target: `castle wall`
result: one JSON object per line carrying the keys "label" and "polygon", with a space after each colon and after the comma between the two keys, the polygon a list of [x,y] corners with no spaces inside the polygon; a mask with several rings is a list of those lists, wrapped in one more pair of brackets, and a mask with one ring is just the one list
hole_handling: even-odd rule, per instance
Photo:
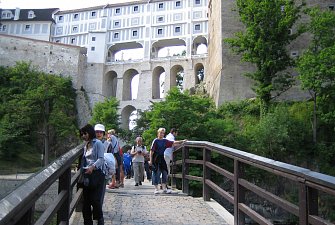
{"label": "castle wall", "polygon": [[78,112],[78,121],[79,125],[85,124],[89,117],[89,110],[80,89],[84,85],[83,80],[86,63],[86,49],[79,47],[60,44],[44,41],[42,41],[14,36],[4,35],[0,35],[0,66],[14,66],[17,61],[30,61],[33,66],[46,73],[54,74],[66,77],[71,77],[75,89],[79,97],[76,100]]}

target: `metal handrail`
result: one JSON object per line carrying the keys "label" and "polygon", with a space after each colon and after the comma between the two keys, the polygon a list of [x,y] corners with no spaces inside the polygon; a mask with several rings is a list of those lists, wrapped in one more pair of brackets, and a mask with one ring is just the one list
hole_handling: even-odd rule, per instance
{"label": "metal handrail", "polygon": [[[312,224],[316,225],[325,224],[334,224],[321,218],[318,214],[318,203],[319,191],[335,197],[335,177],[312,171],[308,169],[277,161],[267,158],[228,147],[204,141],[188,141],[174,151],[174,160],[172,170],[172,181],[177,178],[182,180],[182,188],[183,192],[189,194],[189,182],[190,180],[203,182],[203,198],[206,202],[210,200],[210,190],[214,191],[229,202],[234,205],[234,225],[245,225],[245,214],[253,220],[260,224],[272,224],[270,220],[264,217],[249,207],[246,202],[245,192],[247,190],[283,209],[299,218],[299,224]],[[299,203],[296,205],[267,191],[253,183],[244,179],[245,165],[257,168],[268,172],[274,175],[286,178],[292,181],[299,191]],[[211,169],[228,179],[233,183],[234,193],[230,194],[212,181],[210,174]],[[230,172],[211,162],[211,156],[213,152],[217,153],[232,160],[233,162],[234,171]],[[192,176],[189,175],[189,167],[192,163],[197,166],[202,165],[202,177]],[[189,158],[191,148],[193,152],[198,150],[202,151],[203,160],[194,160]],[[181,174],[175,173],[175,167],[179,165],[183,168]],[[182,160],[177,160],[176,154],[180,154],[181,151],[182,156]]]}
{"label": "metal handrail", "polygon": [[[66,153],[34,175],[30,177],[12,192],[0,200],[0,225],[25,224],[25,225],[38,224],[48,224],[57,213],[57,224],[69,224],[69,220],[74,210],[77,205],[82,194],[82,189],[74,190],[79,176],[79,170],[73,177],[71,174],[71,168],[73,163],[79,158],[82,153],[83,145],[79,145]],[[34,221],[35,203],[51,185],[55,183],[58,179],[58,194],[53,202],[38,219],[36,222]]]}

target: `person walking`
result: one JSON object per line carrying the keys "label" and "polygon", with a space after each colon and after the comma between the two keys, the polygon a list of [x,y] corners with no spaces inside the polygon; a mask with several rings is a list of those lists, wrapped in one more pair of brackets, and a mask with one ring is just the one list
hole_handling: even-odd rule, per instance
{"label": "person walking", "polygon": [[167,189],[167,167],[166,163],[164,159],[164,153],[165,149],[174,146],[184,143],[187,140],[177,141],[171,141],[164,138],[165,132],[165,128],[159,128],[157,132],[157,138],[154,139],[151,146],[150,155],[150,160],[149,165],[153,166],[152,167],[153,174],[152,175],[152,182],[155,187],[155,189],[154,193],[159,194],[158,185],[160,181],[160,177],[162,174],[162,178],[161,182],[162,182],[163,193],[171,193],[171,189]]}
{"label": "person walking", "polygon": [[[164,158],[166,162],[167,166],[168,173],[168,177],[170,175],[171,163],[171,162],[173,158],[173,153],[174,147],[168,147],[170,148],[166,148],[164,152]],[[178,131],[175,129],[177,128],[171,128],[170,132],[166,137],[166,139],[171,141],[175,141],[176,135],[177,137]]]}
{"label": "person walking", "polygon": [[120,176],[122,164],[121,159],[119,142],[115,134],[116,133],[114,129],[110,129],[112,130],[108,130],[108,139],[111,143],[111,147],[112,146],[109,150],[109,152],[113,153],[117,163],[116,164],[116,174],[112,177],[112,181],[107,187],[110,189],[118,188],[120,185]]}
{"label": "person walking", "polygon": [[123,155],[123,160],[124,170],[126,178],[127,179],[131,179],[132,173],[131,175],[132,167],[132,158],[130,152],[131,154],[131,149],[130,149],[125,153]]}
{"label": "person walking", "polygon": [[[84,220],[84,225],[93,225],[93,220],[97,220],[97,225],[104,225],[104,221],[102,207],[102,199],[103,192],[105,185],[105,176],[103,172],[104,160],[104,147],[102,142],[96,138],[95,130],[92,125],[88,124],[79,130],[81,137],[86,141],[84,149],[83,157],[81,161],[81,169],[84,174],[85,179],[83,189],[83,207],[82,212]],[[91,175],[91,179],[87,178]],[[93,183],[93,178],[94,180],[94,186]]]}
{"label": "person walking", "polygon": [[145,146],[144,147],[142,137],[137,137],[136,140],[136,145],[132,147],[131,154],[132,158],[133,156],[132,162],[134,173],[135,186],[143,185],[142,184],[144,176],[144,156],[148,154],[148,153]]}

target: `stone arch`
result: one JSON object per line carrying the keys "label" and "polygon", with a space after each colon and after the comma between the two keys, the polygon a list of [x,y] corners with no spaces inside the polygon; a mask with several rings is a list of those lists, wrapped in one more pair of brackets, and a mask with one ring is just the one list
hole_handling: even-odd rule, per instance
{"label": "stone arch", "polygon": [[[150,57],[153,58],[157,58],[158,56],[159,51],[164,48],[170,47],[181,46],[185,46],[186,48],[186,42],[182,39],[174,38],[176,39],[166,39],[157,41],[152,44],[151,48]],[[172,56],[171,54],[170,56]]]}
{"label": "stone arch", "polygon": [[133,69],[130,69],[126,71],[125,72],[123,75],[123,87],[122,96],[122,100],[126,101],[127,100],[132,100],[132,87],[131,89],[132,79],[133,79],[135,75],[139,74],[137,70]]}
{"label": "stone arch", "polygon": [[105,78],[104,86],[105,92],[104,90],[104,95],[108,97],[116,97],[117,85],[117,73],[114,71],[110,71],[106,73]]}
{"label": "stone arch", "polygon": [[[118,43],[114,45],[110,46],[109,47],[107,53],[107,57],[106,61],[109,62],[115,62],[116,60],[116,59],[115,55],[119,52],[123,50],[130,50],[139,49],[143,49],[143,48],[142,44],[135,42],[127,42],[125,43]],[[142,53],[142,57],[143,59],[143,55]]]}
{"label": "stone arch", "polygon": [[199,84],[200,82],[204,81],[205,71],[204,72],[204,67],[202,63],[197,63],[194,67],[194,68],[195,84]]}
{"label": "stone arch", "polygon": [[207,53],[208,43],[207,44],[207,39],[203,36],[198,36],[193,39],[192,48],[192,55],[200,54],[198,52],[198,48],[203,45],[204,45],[206,49],[206,53]]}
{"label": "stone arch", "polygon": [[[184,68],[180,65],[174,65],[170,70],[170,88],[176,86],[177,86],[178,82],[177,84],[177,77],[178,73],[182,73],[183,76],[184,73]],[[181,89],[183,89],[183,77],[182,77],[180,82],[182,82],[178,84],[181,85]]]}
{"label": "stone arch", "polygon": [[121,128],[127,130],[129,130],[130,118],[131,114],[135,111],[136,111],[136,108],[135,107],[131,105],[128,105],[124,107],[121,112]]}
{"label": "stone arch", "polygon": [[154,99],[158,99],[160,98],[160,94],[162,90],[163,87],[160,84],[160,77],[165,71],[163,67],[159,66],[155,67],[152,74],[152,98]]}

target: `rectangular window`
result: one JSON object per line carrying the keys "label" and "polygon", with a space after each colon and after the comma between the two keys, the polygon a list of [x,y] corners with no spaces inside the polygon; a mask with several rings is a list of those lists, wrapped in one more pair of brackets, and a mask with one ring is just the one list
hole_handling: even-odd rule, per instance
{"label": "rectangular window", "polygon": [[115,27],[119,27],[120,26],[120,22],[119,21],[115,21],[114,24]]}
{"label": "rectangular window", "polygon": [[92,41],[96,41],[96,37],[92,37]]}
{"label": "rectangular window", "polygon": [[96,17],[96,12],[94,11],[92,12],[91,13],[91,17]]}
{"label": "rectangular window", "polygon": [[58,21],[63,21],[63,16],[59,16],[58,19]]}
{"label": "rectangular window", "polygon": [[157,18],[158,23],[159,22],[163,22],[164,21],[164,17],[161,16]]}
{"label": "rectangular window", "polygon": [[196,31],[200,31],[200,27],[201,29],[200,24],[196,24],[194,27],[194,28]]}
{"label": "rectangular window", "polygon": [[119,37],[119,33],[114,33],[114,39],[118,39]]}
{"label": "rectangular window", "polygon": [[134,6],[133,8],[133,12],[138,12],[139,10],[139,6]]}
{"label": "rectangular window", "polygon": [[294,58],[299,56],[299,52],[297,51],[291,51],[291,57],[293,57]]}
{"label": "rectangular window", "polygon": [[6,25],[2,25],[2,27],[0,24],[0,31],[6,31],[7,28]]}
{"label": "rectangular window", "polygon": [[180,33],[181,31],[181,27],[175,27],[175,33]]}
{"label": "rectangular window", "polygon": [[75,14],[74,14],[73,18],[76,19],[80,18],[79,17],[79,14],[77,13]]}
{"label": "rectangular window", "polygon": [[91,51],[95,51],[95,47],[91,47]]}
{"label": "rectangular window", "polygon": [[31,29],[31,25],[25,25],[25,31],[29,31]]}
{"label": "rectangular window", "polygon": [[74,44],[76,42],[76,38],[71,38],[71,44]]}
{"label": "rectangular window", "polygon": [[330,5],[328,6],[329,10],[334,11],[335,9],[335,5]]}
{"label": "rectangular window", "polygon": [[78,27],[77,26],[73,26],[72,29],[73,32],[77,32],[78,31]]}
{"label": "rectangular window", "polygon": [[202,4],[201,3],[201,0],[195,0],[195,4],[198,5]]}
{"label": "rectangular window", "polygon": [[158,9],[163,9],[164,8],[164,4],[163,3],[159,3],[158,5]]}
{"label": "rectangular window", "polygon": [[181,7],[181,1],[176,1],[175,3],[175,7]]}
{"label": "rectangular window", "polygon": [[115,10],[115,14],[120,14],[121,12],[121,8],[116,8]]}
{"label": "rectangular window", "polygon": [[139,31],[136,30],[132,31],[132,35],[133,37],[137,37],[138,36],[138,32]]}
{"label": "rectangular window", "polygon": [[157,30],[157,34],[160,35],[164,34],[163,33],[163,28],[162,30],[161,28]]}

